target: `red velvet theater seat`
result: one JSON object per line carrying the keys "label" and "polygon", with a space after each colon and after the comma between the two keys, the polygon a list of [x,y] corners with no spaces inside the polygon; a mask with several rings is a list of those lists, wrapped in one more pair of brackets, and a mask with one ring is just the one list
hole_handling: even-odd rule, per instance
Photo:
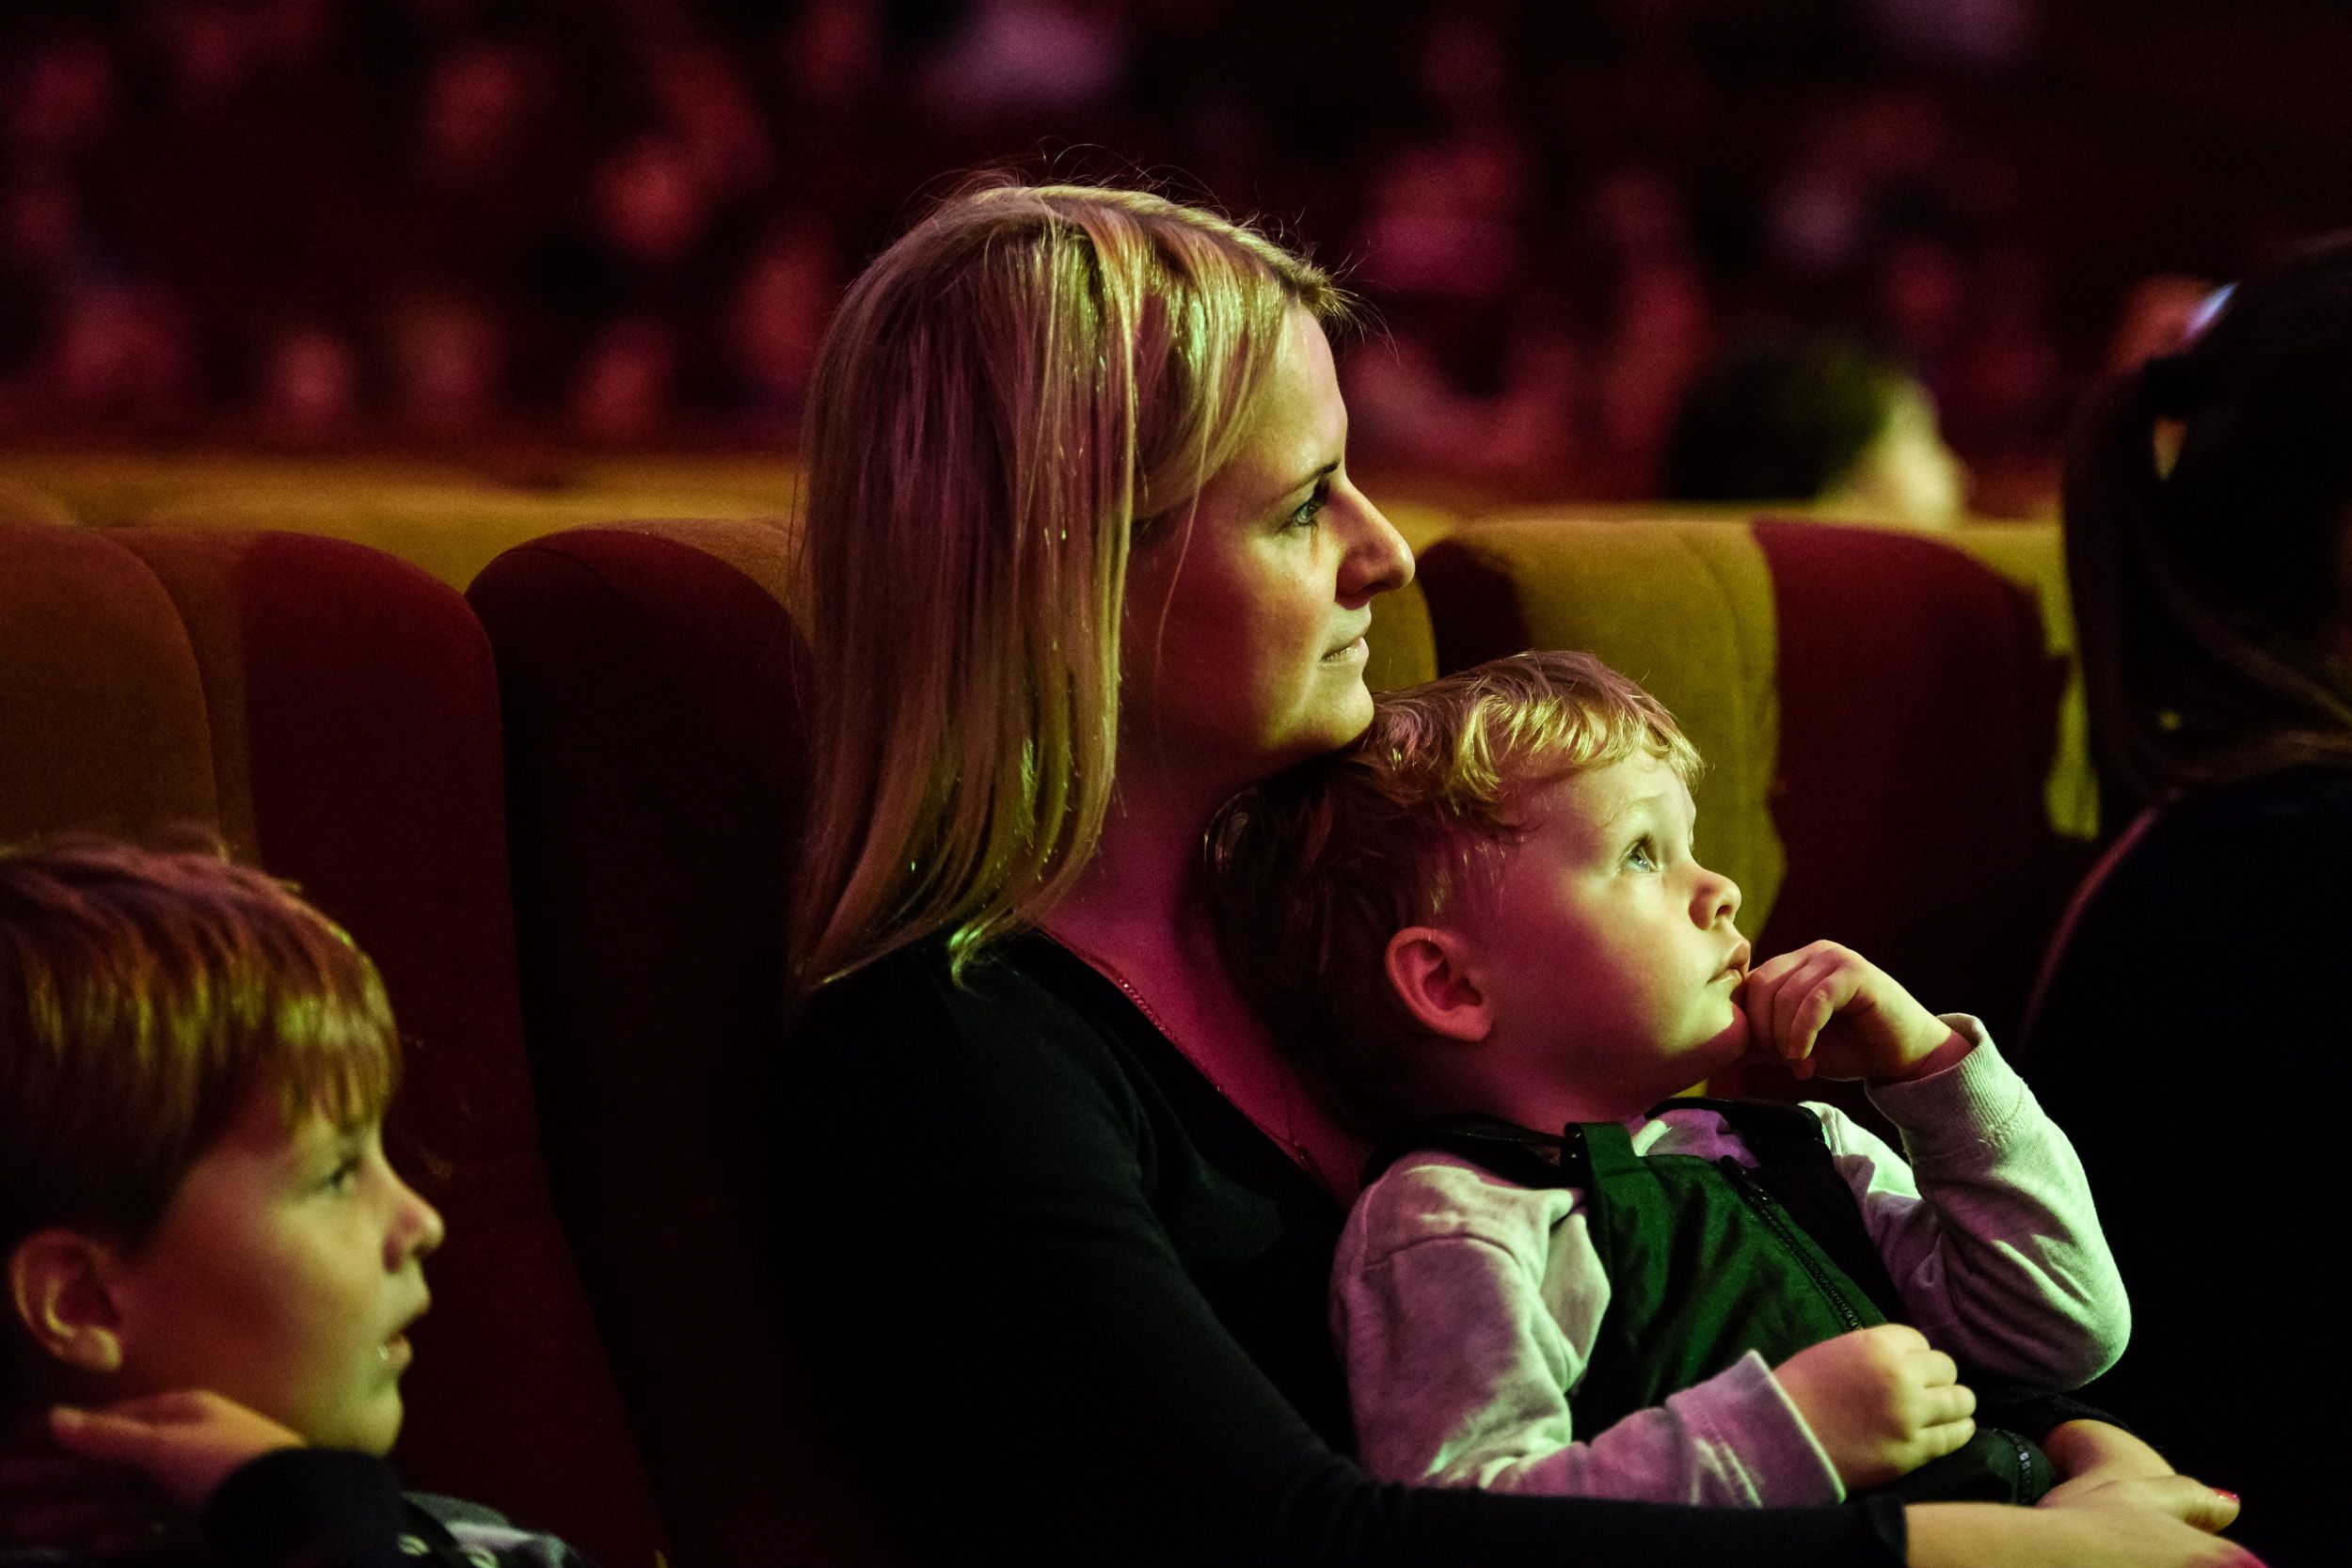
{"label": "red velvet theater seat", "polygon": [[504,708],[525,1015],[555,1187],[680,1563],[708,1568],[785,1560],[847,1564],[884,1560],[873,1530],[806,1424],[795,1371],[778,1337],[790,1280],[769,1271],[775,1232],[759,1211],[766,1151],[789,1132],[759,1085],[779,1042],[784,878],[797,821],[803,755],[795,700],[799,645],[783,597],[784,534],[750,521],[639,524],[560,533],[510,549],[477,576],[469,594],[496,651]]}
{"label": "red velvet theater seat", "polygon": [[410,1484],[478,1497],[575,1539],[612,1568],[649,1568],[660,1542],[648,1492],[548,1196],[539,1159],[516,989],[496,690],[487,644],[458,594],[391,557],[339,541],[281,534],[0,526],[0,839],[70,829],[146,835],[178,823],[210,824],[246,859],[298,883],[380,963],[411,1050],[392,1139],[395,1154],[448,1218],[449,1242],[428,1266],[437,1306],[417,1330],[407,1429],[395,1456]]}

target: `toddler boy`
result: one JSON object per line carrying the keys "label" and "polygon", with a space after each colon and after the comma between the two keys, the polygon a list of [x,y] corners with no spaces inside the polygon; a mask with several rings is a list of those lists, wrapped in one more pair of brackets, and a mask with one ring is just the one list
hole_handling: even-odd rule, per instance
{"label": "toddler boy", "polygon": [[443,1239],[441,1216],[387,1164],[380,1130],[398,1069],[398,1037],[376,969],[339,927],[275,880],[204,852],[155,852],[83,839],[0,853],[0,1248],[9,1294],[0,1335],[0,1566],[83,1562],[388,1565],[578,1564],[559,1541],[513,1528],[486,1510],[401,1492],[382,1459],[399,1433],[409,1327],[429,1302],[421,1263]]}
{"label": "toddler boy", "polygon": [[[1823,942],[1750,968],[1737,886],[1693,858],[1693,749],[1653,698],[1586,655],[1523,654],[1381,700],[1371,731],[1350,750],[1268,782],[1230,805],[1211,834],[1221,942],[1236,977],[1312,1079],[1380,1140],[1380,1154],[1339,1243],[1330,1302],[1365,1465],[1386,1480],[1752,1507],[1815,1503],[1893,1482],[1903,1496],[2032,1499],[2051,1483],[2049,1459],[2030,1441],[2084,1408],[2026,1396],[2081,1386],[2121,1354],[2129,1311],[2073,1150],[1970,1017],[1932,1015],[1859,955]],[[1904,1135],[1912,1164],[1835,1108],[1671,1099],[1751,1052],[1831,1077],[1858,1078]],[[2057,1442],[2074,1462],[2164,1465],[2125,1433],[2076,1420]],[[1987,1393],[1984,1428],[1953,1357]]]}

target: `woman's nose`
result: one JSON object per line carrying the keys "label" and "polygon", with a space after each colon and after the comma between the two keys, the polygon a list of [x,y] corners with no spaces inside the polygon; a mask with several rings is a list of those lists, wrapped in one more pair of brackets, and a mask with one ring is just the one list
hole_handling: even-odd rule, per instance
{"label": "woman's nose", "polygon": [[1357,536],[1351,543],[1342,585],[1343,595],[1353,600],[1367,600],[1379,594],[1403,587],[1413,578],[1415,564],[1412,550],[1398,530],[1375,504],[1350,483],[1348,488],[1359,521]]}

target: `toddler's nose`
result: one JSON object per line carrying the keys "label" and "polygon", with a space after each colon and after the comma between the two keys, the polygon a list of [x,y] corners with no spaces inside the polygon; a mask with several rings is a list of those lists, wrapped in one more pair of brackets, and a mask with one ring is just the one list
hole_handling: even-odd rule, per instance
{"label": "toddler's nose", "polygon": [[1739,885],[1729,877],[1708,871],[1703,873],[1696,895],[1695,911],[1701,926],[1711,926],[1720,921],[1734,922],[1740,907],[1741,894]]}

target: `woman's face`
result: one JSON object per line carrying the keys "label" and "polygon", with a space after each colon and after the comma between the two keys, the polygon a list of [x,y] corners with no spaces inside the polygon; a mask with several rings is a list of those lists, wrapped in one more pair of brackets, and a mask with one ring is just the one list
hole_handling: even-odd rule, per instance
{"label": "woman's face", "polygon": [[1371,598],[1411,579],[1413,557],[1400,535],[1348,478],[1343,464],[1347,420],[1325,333],[1305,310],[1293,310],[1272,375],[1233,459],[1204,485],[1188,524],[1181,510],[1138,546],[1130,563],[1122,646],[1121,767],[1175,773],[1221,793],[1345,743],[1369,724],[1373,705],[1363,678]]}

